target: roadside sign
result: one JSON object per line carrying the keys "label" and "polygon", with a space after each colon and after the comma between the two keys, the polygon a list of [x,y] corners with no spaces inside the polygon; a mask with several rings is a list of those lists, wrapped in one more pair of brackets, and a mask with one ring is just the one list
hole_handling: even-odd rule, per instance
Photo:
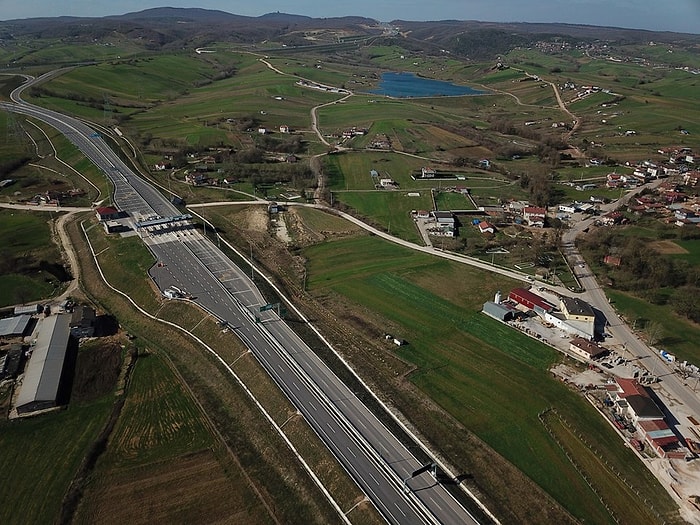
{"label": "roadside sign", "polygon": [[260,306],[259,311],[261,312],[271,310],[275,308],[276,306],[276,304],[265,304],[267,305]]}

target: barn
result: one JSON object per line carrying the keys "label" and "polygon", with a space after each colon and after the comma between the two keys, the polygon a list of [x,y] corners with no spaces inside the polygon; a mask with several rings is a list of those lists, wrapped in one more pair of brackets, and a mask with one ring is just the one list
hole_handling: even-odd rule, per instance
{"label": "barn", "polygon": [[540,296],[530,291],[523,288],[514,288],[509,294],[509,298],[510,300],[522,305],[531,310],[533,310],[538,313],[550,313],[555,309],[555,305],[550,303]]}
{"label": "barn", "polygon": [[24,414],[55,407],[57,402],[59,388],[70,335],[71,314],[59,314],[42,320],[35,344],[32,349],[32,354],[27,365],[19,394],[16,403],[17,414]]}

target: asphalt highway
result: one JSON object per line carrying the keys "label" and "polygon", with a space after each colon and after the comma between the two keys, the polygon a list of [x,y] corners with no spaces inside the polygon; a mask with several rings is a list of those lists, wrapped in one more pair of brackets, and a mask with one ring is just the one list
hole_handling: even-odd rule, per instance
{"label": "asphalt highway", "polygon": [[[252,281],[210,241],[195,230],[184,227],[178,230],[156,229],[152,232],[141,230],[143,240],[159,261],[149,272],[161,290],[174,285],[192,295],[195,302],[228,327],[242,340],[255,356],[389,523],[404,524],[469,524],[477,522],[453,496],[427,472],[412,476],[422,465],[409,451],[353,393],[272,310],[259,312],[264,300]],[[175,216],[181,213],[154,188],[130,170],[107,145],[100,135],[79,120],[21,102],[20,94],[26,84],[13,93],[14,104],[0,103],[0,109],[21,113],[44,121],[68,137],[87,157],[107,175],[115,187],[114,200],[117,206],[139,220],[153,216]]]}
{"label": "asphalt highway", "polygon": [[159,233],[143,239],[164,265],[151,268],[151,275],[162,289],[173,285],[194,296],[194,300],[218,319],[223,320],[250,348],[278,385],[285,393],[390,523],[477,523],[464,508],[427,472],[407,481],[408,492],[404,492],[404,482],[421,464],[353,393],[272,310],[259,312],[265,301],[244,272],[236,266],[212,243],[194,230]]}

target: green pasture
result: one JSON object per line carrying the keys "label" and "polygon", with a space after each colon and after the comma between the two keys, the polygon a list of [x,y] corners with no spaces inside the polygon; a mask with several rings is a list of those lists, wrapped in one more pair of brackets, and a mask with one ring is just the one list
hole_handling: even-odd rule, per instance
{"label": "green pasture", "polygon": [[141,239],[137,236],[123,238],[119,236],[107,236],[100,224],[93,221],[87,221],[83,223],[94,252],[99,254],[97,260],[108,282],[130,296],[136,302],[145,308],[154,310],[160,305],[159,299],[149,285],[148,271],[155,262],[153,256],[148,250]]}
{"label": "green pasture", "polygon": [[529,198],[529,193],[524,189],[520,185],[517,181],[503,184],[495,183],[491,184],[473,184],[468,180],[465,185],[470,188],[472,195],[479,206],[491,206],[498,205],[500,200],[521,200]]}
{"label": "green pasture", "polygon": [[[24,78],[18,75],[0,75],[0,100],[9,100],[9,96],[12,91],[23,83]],[[0,115],[0,128],[4,134],[5,124],[5,120],[7,117],[7,113],[3,111]]]}
{"label": "green pasture", "polygon": [[[30,150],[30,146],[27,142],[21,127],[22,117],[3,111],[0,114],[0,132],[4,140],[0,141],[0,180],[8,178],[12,169],[33,156]],[[11,187],[0,188],[0,194],[10,191]]]}
{"label": "green pasture", "polygon": [[44,251],[52,246],[48,221],[52,218],[47,212],[33,212],[21,210],[13,210],[2,208],[0,212],[1,221],[0,222],[0,249],[10,251],[14,254],[22,256],[28,256],[37,251]]}
{"label": "green pasture", "polygon": [[378,181],[374,181],[370,174],[371,170],[377,171],[380,178],[391,178],[399,184],[402,190],[417,188],[426,189],[435,185],[435,181],[414,181],[410,175],[415,171],[426,165],[426,161],[397,153],[380,151],[344,153],[325,157],[325,168],[328,174],[330,189],[334,191],[343,190],[371,190]]}
{"label": "green pasture", "polygon": [[8,306],[15,304],[30,303],[50,297],[57,289],[54,285],[37,275],[26,275],[15,273],[4,273],[0,275],[0,307]]}
{"label": "green pasture", "polygon": [[619,313],[623,315],[629,324],[637,324],[638,329],[650,321],[657,322],[663,327],[659,336],[659,341],[656,346],[667,350],[675,355],[681,360],[685,360],[695,364],[700,363],[700,350],[697,343],[700,339],[700,328],[691,322],[676,315],[667,306],[654,305],[647,300],[638,298],[625,292],[610,289],[606,289],[606,293]]}
{"label": "green pasture", "polygon": [[[389,99],[377,96],[356,95],[343,102],[319,108],[318,113],[320,127],[327,132],[334,131],[340,131],[353,126],[370,128],[375,121],[380,126],[382,121],[402,121],[405,127],[411,126],[406,119],[409,114],[411,119],[429,122],[437,119],[436,111],[408,100]],[[380,127],[371,133],[382,133]]]}
{"label": "green pasture", "polygon": [[617,93],[622,89],[636,86],[639,80],[645,73],[647,69],[639,65],[631,63],[615,62],[607,60],[596,59],[588,61],[582,61],[579,69],[573,77],[579,79],[577,83],[584,83],[587,85],[596,85],[602,88],[608,88]]}
{"label": "green pasture", "polygon": [[51,241],[51,234],[48,222],[51,218],[48,213],[38,213],[16,210],[0,209],[0,251],[2,263],[0,270],[0,306],[31,302],[48,297],[56,290],[57,280],[50,272],[41,270],[41,264],[58,262],[60,258],[57,246]]}
{"label": "green pasture", "polygon": [[107,39],[90,43],[78,42],[68,42],[63,39],[49,40],[43,39],[24,42],[14,48],[11,60],[16,61],[15,64],[27,67],[35,65],[48,65],[55,66],[61,64],[70,64],[121,59],[143,52],[142,48],[131,43],[117,39]]}
{"label": "green pasture", "polygon": [[52,79],[48,85],[52,91],[74,95],[79,95],[101,101],[108,96],[112,105],[126,105],[130,103],[143,106],[176,98],[199,83],[210,81],[217,73],[210,63],[197,59],[196,56],[171,54],[139,58],[116,62],[104,63],[76,68],[65,74]]}
{"label": "green pasture", "polygon": [[[583,98],[570,103],[566,106],[574,113],[585,112],[595,113],[596,117],[591,117],[599,120],[606,119],[607,116],[624,111],[624,108],[620,108],[620,102],[616,103],[616,105],[603,108],[601,105],[609,103],[614,97],[613,95],[597,92],[589,95]],[[613,119],[608,117],[610,124],[615,123],[617,118]],[[602,113],[598,114],[599,109]]]}
{"label": "green pasture", "polygon": [[184,454],[202,449],[211,445],[212,437],[202,418],[200,411],[178,381],[174,383],[172,373],[165,365],[159,356],[150,354],[139,358],[134,369],[127,399],[112,436],[114,446],[110,447],[103,459],[108,464],[113,466],[130,467],[176,457]]}
{"label": "green pasture", "polygon": [[605,185],[607,174],[614,172],[625,174],[631,174],[634,168],[623,166],[614,166],[614,167],[602,165],[597,166],[593,165],[587,166],[564,166],[557,168],[555,172],[558,180],[562,182],[571,182],[575,184],[590,182]]}
{"label": "green pasture", "polygon": [[[647,505],[640,505],[638,500],[633,497],[638,489],[635,485],[636,479],[630,483],[619,476],[615,468],[607,464],[605,460],[599,457],[597,451],[588,445],[589,440],[587,434],[580,434],[570,426],[567,420],[552,412],[548,412],[543,418],[543,423],[556,437],[561,448],[566,451],[571,461],[582,474],[590,478],[591,474],[595,474],[595,481],[594,486],[614,515],[620,522],[641,523],[653,523],[659,520],[658,510]],[[591,521],[597,523],[610,522],[610,515],[600,507],[601,515]],[[629,462],[640,463],[630,450],[626,450]],[[661,511],[675,514],[675,510],[666,502]],[[608,498],[610,494],[620,495],[622,497]],[[658,505],[655,498],[652,505]]]}
{"label": "green pasture", "polygon": [[438,210],[470,210],[474,208],[470,199],[466,195],[455,192],[438,192],[435,198]]}
{"label": "green pasture", "polygon": [[223,141],[232,128],[226,119],[254,119],[256,126],[264,126],[274,131],[283,123],[295,130],[307,129],[309,125],[309,114],[311,107],[334,99],[331,95],[320,91],[304,88],[295,84],[296,79],[273,72],[259,62],[254,62],[234,76],[191,91],[176,102],[164,104],[131,118],[128,125],[137,128],[140,132],[165,137],[187,137],[190,142],[196,142],[204,133]]}
{"label": "green pasture", "polygon": [[576,189],[576,185],[587,183],[574,182],[574,187],[567,184],[556,184],[556,190],[559,195],[559,201],[564,202],[575,201],[584,202],[589,202],[592,197],[599,197],[614,200],[619,198],[624,194],[625,190],[607,188],[604,182],[596,181],[597,188],[581,190]]}
{"label": "green pasture", "polygon": [[[14,151],[18,152],[32,144],[31,165],[27,163],[5,174],[2,178],[12,178],[17,182],[0,189],[0,200],[12,202],[22,202],[47,191],[64,192],[74,189],[81,189],[85,191],[85,195],[72,197],[66,195],[60,200],[63,206],[88,206],[99,197],[97,190],[84,179],[88,179],[100,189],[102,197],[106,197],[110,191],[107,180],[97,168],[83,156],[79,150],[62,135],[47,125],[39,122],[35,125],[22,121],[21,144],[14,143]],[[31,136],[33,143],[26,136]]]}
{"label": "green pasture", "polygon": [[111,410],[113,397],[107,396],[98,401],[83,405],[72,404],[69,409],[19,421],[0,420],[0,464],[4,481],[0,486],[0,499],[4,502],[0,507],[0,522],[8,524],[31,523],[53,523],[58,521],[62,500],[89,447],[97,437]]}
{"label": "green pasture", "polygon": [[505,56],[504,62],[508,64],[512,64],[516,67],[521,68],[532,74],[543,75],[551,74],[552,69],[559,68],[564,72],[560,74],[568,74],[568,70],[574,68],[577,59],[566,51],[559,54],[548,54],[542,53],[536,50],[519,48],[512,51]]}
{"label": "green pasture", "polygon": [[506,69],[490,71],[479,78],[479,82],[487,85],[506,84],[511,85],[511,82],[526,78],[526,75],[521,71],[511,68]]}
{"label": "green pasture", "polygon": [[345,233],[351,231],[359,231],[359,228],[349,222],[344,218],[312,208],[302,207],[294,207],[296,213],[302,220],[306,228],[316,232],[322,232]]}
{"label": "green pasture", "polygon": [[410,214],[412,210],[422,209],[427,210],[433,209],[429,191],[421,191],[419,197],[409,196],[403,191],[383,190],[374,192],[348,192],[334,193],[334,199],[352,207],[359,215],[367,218],[370,223],[379,225],[393,235],[412,242],[422,243],[420,235]]}
{"label": "green pasture", "polygon": [[[523,104],[534,106],[549,107],[555,107],[557,103],[554,93],[553,87],[548,83],[540,81],[525,81],[508,87],[507,91],[517,96]],[[569,116],[560,112],[560,119],[565,119]]]}
{"label": "green pasture", "polygon": [[285,61],[281,63],[279,58],[277,61],[273,62],[278,69],[301,79],[308,80],[329,86],[340,87],[351,87],[348,82],[352,75],[352,69],[340,68],[335,64],[320,60],[294,61]]}
{"label": "green pasture", "polygon": [[689,252],[685,254],[674,254],[673,257],[684,260],[695,266],[700,267],[700,240],[696,239],[690,240],[679,240],[673,241],[684,249]]}
{"label": "green pasture", "polygon": [[408,343],[397,350],[400,356],[418,367],[410,376],[411,381],[454,417],[514,464],[580,519],[588,520],[603,513],[600,503],[540,423],[536,414],[551,406],[575,420],[574,426],[587,435],[600,454],[622,471],[632,473],[648,494],[659,490],[652,477],[640,462],[632,461],[608,425],[581,397],[551,377],[547,369],[561,358],[556,351],[478,313],[483,301],[490,299],[495,290],[507,290],[516,283],[457,264],[414,253],[372,237],[360,237],[329,242],[306,249],[310,290],[319,294],[329,289],[375,312],[394,326]]}

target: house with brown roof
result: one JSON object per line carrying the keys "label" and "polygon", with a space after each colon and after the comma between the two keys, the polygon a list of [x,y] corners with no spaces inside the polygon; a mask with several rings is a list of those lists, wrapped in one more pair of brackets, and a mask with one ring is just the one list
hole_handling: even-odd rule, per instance
{"label": "house with brown roof", "polygon": [[570,341],[570,351],[586,360],[590,360],[600,356],[608,352],[607,349],[595,343],[581,337],[578,337]]}

